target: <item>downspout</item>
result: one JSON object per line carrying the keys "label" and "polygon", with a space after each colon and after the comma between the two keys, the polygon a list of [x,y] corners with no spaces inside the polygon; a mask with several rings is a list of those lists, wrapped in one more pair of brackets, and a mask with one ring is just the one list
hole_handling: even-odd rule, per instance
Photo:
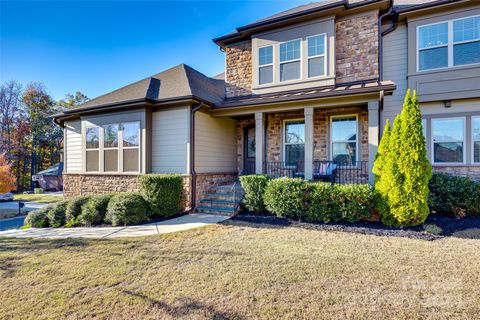
{"label": "downspout", "polygon": [[190,195],[191,203],[190,208],[186,211],[190,212],[194,211],[196,206],[196,183],[195,160],[195,116],[196,112],[202,108],[204,104],[201,102],[195,106],[191,108],[190,117],[190,163],[191,185]]}

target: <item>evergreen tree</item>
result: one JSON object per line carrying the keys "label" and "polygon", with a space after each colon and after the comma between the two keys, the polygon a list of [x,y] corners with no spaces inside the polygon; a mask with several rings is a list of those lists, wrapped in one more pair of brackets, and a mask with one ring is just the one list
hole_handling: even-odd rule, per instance
{"label": "evergreen tree", "polygon": [[387,198],[389,186],[385,182],[384,173],[385,169],[386,159],[388,157],[390,150],[389,144],[390,140],[391,129],[389,121],[387,119],[382,136],[378,149],[375,162],[372,171],[373,171],[375,180],[374,181],[375,190],[377,190],[378,196],[377,209],[382,217],[383,216],[389,213],[388,203]]}

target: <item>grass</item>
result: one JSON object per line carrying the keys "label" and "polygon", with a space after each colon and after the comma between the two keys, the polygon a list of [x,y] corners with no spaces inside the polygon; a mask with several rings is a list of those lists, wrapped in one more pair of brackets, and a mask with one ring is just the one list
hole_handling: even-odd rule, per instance
{"label": "grass", "polygon": [[452,238],[428,241],[347,233],[309,230],[296,227],[267,227],[237,222],[172,234],[140,238],[100,240],[74,239],[64,240],[0,239],[0,295],[2,302],[0,319],[75,319],[83,318],[114,319],[226,319],[344,319],[348,318],[363,319],[476,319],[480,311],[480,240]]}
{"label": "grass", "polygon": [[45,203],[53,203],[58,202],[63,200],[63,196],[52,195],[46,194],[15,194],[14,197],[14,201],[34,202]]}

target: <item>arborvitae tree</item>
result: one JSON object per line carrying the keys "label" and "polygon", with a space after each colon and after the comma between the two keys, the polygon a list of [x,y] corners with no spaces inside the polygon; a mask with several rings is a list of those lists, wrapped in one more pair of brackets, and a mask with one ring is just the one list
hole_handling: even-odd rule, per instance
{"label": "arborvitae tree", "polygon": [[387,119],[382,136],[378,149],[375,162],[372,171],[373,171],[375,180],[374,181],[375,190],[377,190],[378,196],[377,209],[382,217],[383,216],[389,213],[388,201],[387,200],[389,185],[385,183],[384,171],[385,171],[386,158],[390,152],[390,148],[389,146],[391,130],[390,124],[388,119]]}

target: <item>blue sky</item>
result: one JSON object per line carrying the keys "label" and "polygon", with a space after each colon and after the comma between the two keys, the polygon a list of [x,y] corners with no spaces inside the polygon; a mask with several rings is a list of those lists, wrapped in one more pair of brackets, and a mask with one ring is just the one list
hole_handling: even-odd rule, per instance
{"label": "blue sky", "polygon": [[209,76],[221,73],[224,67],[224,56],[210,39],[233,31],[235,27],[245,25],[258,19],[301,4],[312,2],[311,0],[233,1],[103,1],[50,1],[0,1],[0,82],[15,80],[23,84],[33,81],[43,82],[55,99],[64,98],[65,94],[80,91],[92,98],[184,62]]}

